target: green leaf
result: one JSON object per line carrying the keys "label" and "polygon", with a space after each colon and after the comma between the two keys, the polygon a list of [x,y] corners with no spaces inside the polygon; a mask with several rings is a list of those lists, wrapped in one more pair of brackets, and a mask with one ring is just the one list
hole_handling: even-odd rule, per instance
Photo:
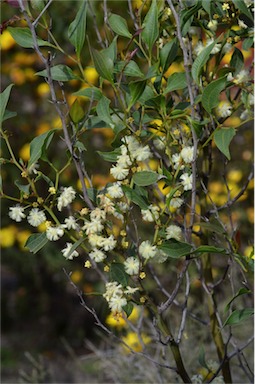
{"label": "green leaf", "polygon": [[235,325],[239,324],[245,320],[253,316],[254,314],[254,308],[245,308],[245,309],[233,311],[231,315],[227,318],[223,325],[224,328],[227,325]]}
{"label": "green leaf", "polygon": [[67,260],[68,258],[79,246],[79,245],[83,243],[85,239],[83,238],[81,238],[75,242],[71,247],[66,257]]}
{"label": "green leaf", "polygon": [[83,47],[85,39],[86,29],[87,4],[87,0],[83,0],[80,7],[74,20],[70,25],[68,29],[68,37],[71,42],[75,48],[78,58],[80,58],[81,51]]}
{"label": "green leaf", "polygon": [[224,228],[221,225],[212,223],[210,222],[196,222],[198,223],[194,223],[194,226],[198,225],[199,226],[203,229],[203,228],[209,231],[210,232],[214,232],[218,234],[222,234],[226,233]]}
{"label": "green leaf", "polygon": [[4,116],[6,111],[6,107],[9,99],[11,90],[14,84],[10,84],[10,85],[6,87],[4,91],[0,94],[0,125],[2,125],[2,123],[4,120]]}
{"label": "green leaf", "polygon": [[235,47],[235,48],[230,61],[230,67],[231,67],[235,68],[235,72],[236,74],[240,72],[243,67],[244,63],[244,58],[242,53],[239,49]]}
{"label": "green leaf", "polygon": [[145,17],[145,18],[142,25],[143,29],[141,34],[142,38],[147,45],[150,52],[152,49],[153,45],[158,37],[159,33],[158,18],[158,13],[157,4],[156,0],[152,0],[152,2],[149,10]]}
{"label": "green leaf", "polygon": [[128,64],[124,61],[118,62],[115,66],[114,71],[119,72],[123,72],[127,76],[143,78],[144,76],[136,62],[135,62],[131,60],[131,61],[128,62]]}
{"label": "green leaf", "polygon": [[55,132],[55,129],[51,131],[45,132],[45,133],[41,135],[36,137],[31,141],[30,146],[30,158],[28,162],[28,168],[32,166],[42,156],[44,149],[46,149],[50,143],[52,139]]}
{"label": "green leaf", "polygon": [[[33,39],[32,34],[29,28],[22,28],[18,27],[12,28],[14,27],[8,27],[7,29],[10,33],[13,38],[16,42],[18,44],[22,47],[25,48],[34,48],[34,43]],[[47,46],[52,47],[56,47],[50,43],[39,38],[36,39],[38,46]]]}
{"label": "green leaf", "polygon": [[90,99],[96,100],[96,101],[100,100],[102,96],[102,91],[97,88],[84,88],[72,94],[76,96],[87,97]]}
{"label": "green leaf", "polygon": [[164,91],[164,95],[175,90],[186,88],[187,86],[186,74],[184,73],[173,73],[168,79],[166,88]]}
{"label": "green leaf", "polygon": [[169,256],[167,257],[174,258],[179,258],[188,255],[192,252],[192,247],[190,244],[176,241],[177,240],[170,240],[172,241],[168,241],[157,247],[161,250]]}
{"label": "green leaf", "polygon": [[108,20],[110,26],[113,31],[117,34],[124,37],[131,38],[132,36],[128,29],[127,23],[125,19],[122,17],[116,14],[111,14]]}
{"label": "green leaf", "polygon": [[199,0],[194,6],[188,9],[184,9],[181,13],[180,21],[181,23],[182,36],[185,36],[189,30],[191,25],[192,24],[195,13],[203,6]]}
{"label": "green leaf", "polygon": [[128,104],[128,111],[132,107],[142,94],[144,90],[146,85],[146,81],[144,80],[145,81],[140,81],[134,82],[129,84],[129,88],[130,90],[131,96],[130,100]]}
{"label": "green leaf", "polygon": [[31,184],[25,185],[21,184],[17,179],[15,182],[15,184],[19,189],[22,193],[22,194],[26,194],[29,195],[30,185]]}
{"label": "green leaf", "polygon": [[81,121],[84,117],[85,114],[83,109],[80,104],[77,98],[71,106],[70,111],[70,116],[73,122],[76,124]]}
{"label": "green leaf", "polygon": [[206,12],[207,12],[210,17],[211,15],[211,0],[202,0],[202,6]]}
{"label": "green leaf", "polygon": [[110,58],[106,58],[102,53],[94,49],[91,49],[91,54],[94,65],[96,70],[101,77],[113,83],[113,62]]}
{"label": "green leaf", "polygon": [[113,122],[110,113],[110,101],[107,97],[103,96],[102,96],[98,103],[96,108],[97,114],[102,120],[111,125],[113,124]]}
{"label": "green leaf", "polygon": [[30,0],[30,5],[31,3],[32,8],[40,12],[44,9],[45,5],[44,0]]}
{"label": "green leaf", "polygon": [[120,148],[117,148],[113,151],[109,152],[105,152],[97,151],[98,154],[106,161],[113,162],[117,162],[118,158],[121,154],[121,152]]}
{"label": "green leaf", "polygon": [[125,194],[127,198],[137,205],[142,209],[148,209],[148,205],[149,205],[140,194],[136,191],[125,185],[122,185],[122,189]]}
{"label": "green leaf", "polygon": [[231,141],[235,135],[236,133],[234,128],[222,128],[220,129],[215,131],[214,134],[214,140],[216,145],[221,152],[226,156],[229,161],[231,157],[231,155],[230,157],[229,146]]}
{"label": "green leaf", "polygon": [[[4,115],[2,121],[3,123],[6,119],[7,120],[13,117],[17,116],[17,112],[10,111],[6,109],[4,113]],[[1,104],[1,100],[0,102]]]}
{"label": "green leaf", "polygon": [[[65,65],[60,64],[51,68],[50,72],[51,74],[51,78],[56,81],[60,81],[63,82],[75,79],[79,79],[79,77],[73,73],[72,69]],[[48,76],[47,72],[46,70],[42,70],[44,71],[37,72],[36,75],[41,76],[47,78]]]}
{"label": "green leaf", "polygon": [[253,21],[254,20],[253,17],[252,13],[250,11],[247,7],[244,1],[245,0],[233,0],[233,2],[236,8],[240,10],[242,14],[246,15],[249,19]]}
{"label": "green leaf", "polygon": [[133,180],[136,185],[141,186],[146,186],[151,185],[157,182],[159,176],[157,173],[150,171],[140,171],[142,172],[138,172],[133,175]]}
{"label": "green leaf", "polygon": [[253,46],[254,42],[253,37],[248,37],[250,38],[246,38],[243,42],[242,47],[243,50],[248,51],[249,51],[249,49]]}
{"label": "green leaf", "polygon": [[219,101],[219,96],[221,92],[225,87],[226,83],[226,77],[223,77],[213,81],[208,85],[206,87],[203,92],[202,97],[202,104],[205,110],[209,113],[211,113],[212,109],[216,107],[218,105]]}
{"label": "green leaf", "polygon": [[212,43],[207,47],[203,49],[201,53],[197,57],[193,63],[191,71],[194,81],[199,85],[200,81],[200,74],[204,65],[205,65],[208,60],[213,49],[217,41],[216,39],[213,43]]}
{"label": "green leaf", "polygon": [[27,240],[25,244],[25,247],[29,249],[29,251],[35,254],[36,253],[45,246],[48,241],[45,231],[44,233],[36,234],[32,234]]}
{"label": "green leaf", "polygon": [[124,287],[126,287],[128,284],[129,277],[125,271],[124,266],[124,264],[118,263],[112,263],[110,267],[110,279],[113,281],[115,281],[122,285]]}
{"label": "green leaf", "polygon": [[199,353],[198,360],[201,366],[209,370],[209,369],[206,362],[205,355],[205,351],[203,346],[201,347],[200,348]]}
{"label": "green leaf", "polygon": [[123,309],[125,312],[127,316],[127,318],[130,316],[133,310],[134,306],[131,302],[128,302],[126,306],[123,307]]}
{"label": "green leaf", "polygon": [[191,252],[194,253],[224,253],[222,254],[226,253],[226,250],[223,248],[222,248],[206,245],[202,245],[204,246],[200,246],[193,251]]}
{"label": "green leaf", "polygon": [[112,60],[113,64],[115,62],[117,55],[117,36],[115,36],[110,45],[106,48],[101,51],[102,55],[104,56],[106,60],[108,59]]}
{"label": "green leaf", "polygon": [[225,312],[229,310],[231,303],[238,297],[244,294],[248,294],[252,292],[246,288],[243,287],[239,289],[239,290],[233,298],[229,301],[224,310]]}
{"label": "green leaf", "polygon": [[160,55],[160,64],[162,68],[162,73],[164,73],[172,63],[175,59],[178,51],[178,42],[177,38],[174,38],[173,40],[165,44],[162,49],[161,48],[159,53]]}

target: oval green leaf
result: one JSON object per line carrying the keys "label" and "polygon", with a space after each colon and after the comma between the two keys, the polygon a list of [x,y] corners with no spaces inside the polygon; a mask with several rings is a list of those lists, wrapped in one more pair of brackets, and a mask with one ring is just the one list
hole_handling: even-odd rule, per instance
{"label": "oval green leaf", "polygon": [[84,88],[72,94],[76,96],[87,97],[89,98],[97,101],[101,99],[102,95],[102,91],[96,88]]}
{"label": "oval green leaf", "polygon": [[45,150],[48,146],[53,137],[54,132],[55,134],[55,129],[51,131],[45,132],[45,133],[41,135],[36,137],[31,141],[30,146],[30,158],[28,162],[28,168],[32,166],[41,157]]}
{"label": "oval green leaf", "polygon": [[203,49],[201,53],[197,57],[193,63],[191,71],[194,81],[198,84],[200,83],[200,74],[204,65],[205,65],[208,60],[213,49],[217,41],[216,39],[213,43],[212,43],[207,47]]}
{"label": "oval green leaf", "polygon": [[116,14],[111,14],[108,20],[109,24],[111,28],[116,34],[124,37],[131,38],[132,36],[128,29],[127,23],[125,19],[122,17]]}
{"label": "oval green leaf", "polygon": [[113,83],[113,62],[108,56],[108,58],[103,54],[95,49],[91,49],[91,54],[93,62],[97,72],[102,78],[107,80]]}
{"label": "oval green leaf", "polygon": [[6,87],[4,91],[0,94],[0,125],[2,125],[2,123],[5,119],[6,121],[6,116],[4,119],[7,104],[9,99],[11,90],[14,84],[10,84],[10,85]]}
{"label": "oval green leaf", "polygon": [[227,319],[224,323],[223,326],[224,327],[227,325],[237,325],[244,321],[245,320],[253,316],[254,314],[254,308],[247,308],[240,310],[236,310],[232,312],[232,313]]}
{"label": "oval green leaf", "polygon": [[141,186],[146,186],[151,185],[157,182],[159,176],[157,173],[150,171],[140,171],[142,172],[138,172],[133,175],[133,180],[136,185]]}
{"label": "oval green leaf", "polygon": [[[10,33],[13,38],[16,42],[19,45],[24,48],[34,48],[34,43],[33,39],[32,34],[29,28],[22,28],[18,27],[12,28],[14,27],[8,27],[7,29]],[[55,47],[55,46],[47,41],[45,41],[39,38],[36,39],[38,46],[47,46],[56,48]]]}
{"label": "oval green leaf", "polygon": [[[60,64],[55,66],[50,69],[51,77],[54,80],[63,82],[75,79],[79,79],[79,77],[73,73],[72,69],[69,67],[65,65]],[[36,75],[48,78],[47,70],[42,70],[44,71],[37,72]]]}
{"label": "oval green leaf", "polygon": [[152,2],[149,10],[146,16],[145,17],[142,27],[143,27],[143,30],[141,34],[142,38],[147,45],[150,52],[153,46],[153,45],[158,37],[159,33],[158,18],[158,13],[157,4],[156,0],[152,0]]}
{"label": "oval green leaf", "polygon": [[216,145],[221,152],[226,156],[229,161],[231,157],[231,155],[230,157],[229,146],[231,141],[235,135],[236,133],[234,128],[222,128],[220,129],[215,131],[214,134],[214,140]]}
{"label": "oval green leaf", "polygon": [[190,244],[176,241],[174,240],[163,243],[162,245],[158,246],[159,249],[168,255],[168,257],[173,258],[178,258],[189,255],[192,251],[192,247]]}
{"label": "oval green leaf", "polygon": [[211,113],[212,109],[216,107],[218,105],[219,101],[219,96],[222,91],[225,87],[226,83],[226,76],[211,82],[204,90],[202,96],[202,104],[205,110],[209,113]]}
{"label": "oval green leaf", "polygon": [[68,38],[75,48],[78,58],[80,58],[81,51],[84,44],[86,31],[86,27],[87,5],[87,1],[83,0],[80,7],[74,20],[70,25],[68,29]]}
{"label": "oval green leaf", "polygon": [[25,247],[29,249],[29,251],[35,254],[36,253],[45,246],[48,241],[45,231],[44,233],[36,234],[32,234],[27,240],[25,244]]}
{"label": "oval green leaf", "polygon": [[166,88],[164,91],[164,95],[175,90],[178,90],[186,88],[187,86],[186,74],[184,73],[173,73],[168,79]]}
{"label": "oval green leaf", "polygon": [[124,264],[118,263],[112,263],[110,267],[110,279],[113,281],[115,281],[122,285],[124,287],[126,287],[128,285],[129,275],[127,275],[126,271],[125,273]]}

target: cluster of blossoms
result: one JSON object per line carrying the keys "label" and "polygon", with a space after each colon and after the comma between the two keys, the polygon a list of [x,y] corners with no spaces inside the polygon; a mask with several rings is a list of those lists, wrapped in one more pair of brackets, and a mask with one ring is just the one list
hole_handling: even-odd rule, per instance
{"label": "cluster of blossoms", "polygon": [[[189,166],[192,162],[194,159],[194,147],[192,146],[185,146],[187,147],[183,147],[180,153],[177,153],[173,154],[171,159],[173,164],[173,168],[177,170],[184,170],[185,166]],[[192,174],[190,174],[186,172],[185,172],[180,176],[180,180],[183,187],[184,191],[187,191],[192,189],[192,181],[193,179]]]}
{"label": "cluster of blossoms", "polygon": [[113,166],[110,171],[111,175],[117,180],[124,180],[128,176],[130,167],[136,161],[144,161],[148,159],[152,156],[150,149],[148,145],[142,146],[136,138],[132,136],[126,136],[121,139],[124,144],[120,145],[121,155],[118,156],[116,165]]}
{"label": "cluster of blossoms", "polygon": [[129,286],[128,286],[124,289],[122,285],[115,281],[112,282],[110,282],[106,283],[106,291],[103,295],[103,296],[106,300],[108,303],[110,309],[111,309],[112,313],[119,313],[123,311],[123,307],[127,306],[128,301],[127,300],[127,296],[133,294],[140,289],[136,288],[133,288]]}

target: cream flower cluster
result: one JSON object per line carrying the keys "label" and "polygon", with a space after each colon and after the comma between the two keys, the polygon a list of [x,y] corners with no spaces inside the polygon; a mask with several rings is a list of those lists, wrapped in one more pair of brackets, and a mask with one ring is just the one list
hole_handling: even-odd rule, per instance
{"label": "cream flower cluster", "polygon": [[[28,217],[27,218],[28,223],[32,226],[37,227],[41,224],[46,221],[46,217],[45,213],[37,208],[33,208],[29,213]],[[9,212],[9,217],[13,220],[17,222],[21,222],[23,218],[27,217],[26,216],[24,212],[25,208],[20,206],[21,205],[17,205],[14,207],[10,207]]]}
{"label": "cream flower cluster", "polygon": [[146,161],[151,157],[151,153],[150,149],[148,145],[142,146],[136,138],[132,136],[126,136],[121,139],[124,144],[120,145],[121,154],[117,158],[117,162],[110,170],[111,175],[117,180],[124,180],[128,176],[130,167],[134,161]]}
{"label": "cream flower cluster", "polygon": [[159,217],[159,213],[160,209],[158,206],[154,205],[150,205],[149,204],[148,209],[142,209],[141,211],[142,215],[142,219],[145,221],[152,222],[156,221]]}
{"label": "cream flower cluster", "polygon": [[117,284],[119,283],[115,281],[111,282],[106,283],[106,290],[103,296],[106,300],[108,303],[109,307],[113,313],[119,313],[123,311],[123,306],[124,308],[127,304],[127,298],[124,296],[127,295],[132,294],[140,289],[136,288],[134,288],[127,286],[124,290],[121,284]]}
{"label": "cream flower cluster", "polygon": [[75,192],[73,188],[73,187],[69,186],[71,187],[64,187],[63,191],[61,194],[58,198],[57,207],[59,211],[62,211],[63,207],[67,207],[75,198],[76,193]]}

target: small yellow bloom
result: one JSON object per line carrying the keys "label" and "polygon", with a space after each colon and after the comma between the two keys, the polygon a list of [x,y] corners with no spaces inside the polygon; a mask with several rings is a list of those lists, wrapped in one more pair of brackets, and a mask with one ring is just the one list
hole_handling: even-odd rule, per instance
{"label": "small yellow bloom", "polygon": [[[137,333],[133,332],[129,332],[127,335],[122,338],[123,342],[133,350],[137,352],[141,352],[143,349],[143,345],[147,344],[151,342],[151,338],[147,335],[143,333],[139,336]],[[124,346],[124,348],[126,352],[130,352],[128,348]]]}
{"label": "small yellow bloom", "polygon": [[39,124],[36,130],[36,134],[39,135],[40,135],[50,130],[51,128],[49,124],[44,122],[43,122]]}
{"label": "small yellow bloom", "polygon": [[39,197],[37,199],[38,204],[43,204],[44,201],[43,198]]}
{"label": "small yellow bloom", "polygon": [[109,272],[110,270],[109,266],[106,265],[104,268],[105,273],[106,272]]}
{"label": "small yellow bloom", "polygon": [[140,303],[144,304],[146,301],[146,299],[143,295],[140,299]]}
{"label": "small yellow bloom", "polygon": [[249,260],[250,258],[254,259],[254,247],[252,246],[247,246],[244,251],[244,256],[248,258]]}
{"label": "small yellow bloom", "polygon": [[88,214],[89,213],[89,209],[87,208],[82,208],[80,212],[81,215],[84,216]]}
{"label": "small yellow bloom", "polygon": [[23,230],[18,232],[16,237],[18,242],[21,249],[26,250],[28,250],[24,247],[26,242],[28,238],[31,234],[32,233],[28,230]]}
{"label": "small yellow bloom", "polygon": [[30,143],[27,143],[23,145],[19,152],[19,155],[21,159],[25,162],[27,162],[30,158]]}
{"label": "small yellow bloom", "polygon": [[55,187],[49,187],[48,192],[53,195],[56,194],[56,190]]}
{"label": "small yellow bloom", "polygon": [[223,11],[225,11],[229,9],[230,9],[230,7],[228,3],[223,3],[222,8]]}
{"label": "small yellow bloom", "polygon": [[11,35],[8,30],[4,30],[2,34],[0,36],[0,46],[2,50],[8,50],[14,46],[16,42],[15,41]]}
{"label": "small yellow bloom", "polygon": [[141,272],[139,276],[141,279],[145,279],[146,277],[146,273],[145,272]]}
{"label": "small yellow bloom", "polygon": [[42,223],[37,227],[37,230],[40,232],[45,232],[47,228],[46,223],[46,221]]}
{"label": "small yellow bloom", "polygon": [[93,67],[87,67],[84,71],[84,75],[87,81],[92,84],[96,84],[99,76],[95,68]]}
{"label": "small yellow bloom", "polygon": [[42,83],[37,86],[37,91],[38,95],[42,97],[47,96],[50,94],[50,88],[48,84],[46,83]]}
{"label": "small yellow bloom", "polygon": [[231,181],[233,183],[237,183],[241,181],[242,177],[242,172],[239,170],[233,170],[235,169],[228,171],[227,177],[228,181]]}
{"label": "small yellow bloom", "polygon": [[92,266],[91,262],[88,260],[87,260],[84,265],[85,268],[91,268]]}
{"label": "small yellow bloom", "polygon": [[117,329],[121,329],[127,326],[126,319],[124,318],[122,313],[116,312],[118,313],[111,313],[107,316],[106,320],[106,324]]}
{"label": "small yellow bloom", "polygon": [[77,271],[72,272],[71,276],[71,280],[76,284],[76,283],[80,282],[83,276],[83,273],[81,271],[75,270]]}
{"label": "small yellow bloom", "polygon": [[10,226],[2,228],[0,231],[0,245],[2,248],[6,248],[11,247],[14,245],[16,238],[17,229],[14,225],[10,225]]}

